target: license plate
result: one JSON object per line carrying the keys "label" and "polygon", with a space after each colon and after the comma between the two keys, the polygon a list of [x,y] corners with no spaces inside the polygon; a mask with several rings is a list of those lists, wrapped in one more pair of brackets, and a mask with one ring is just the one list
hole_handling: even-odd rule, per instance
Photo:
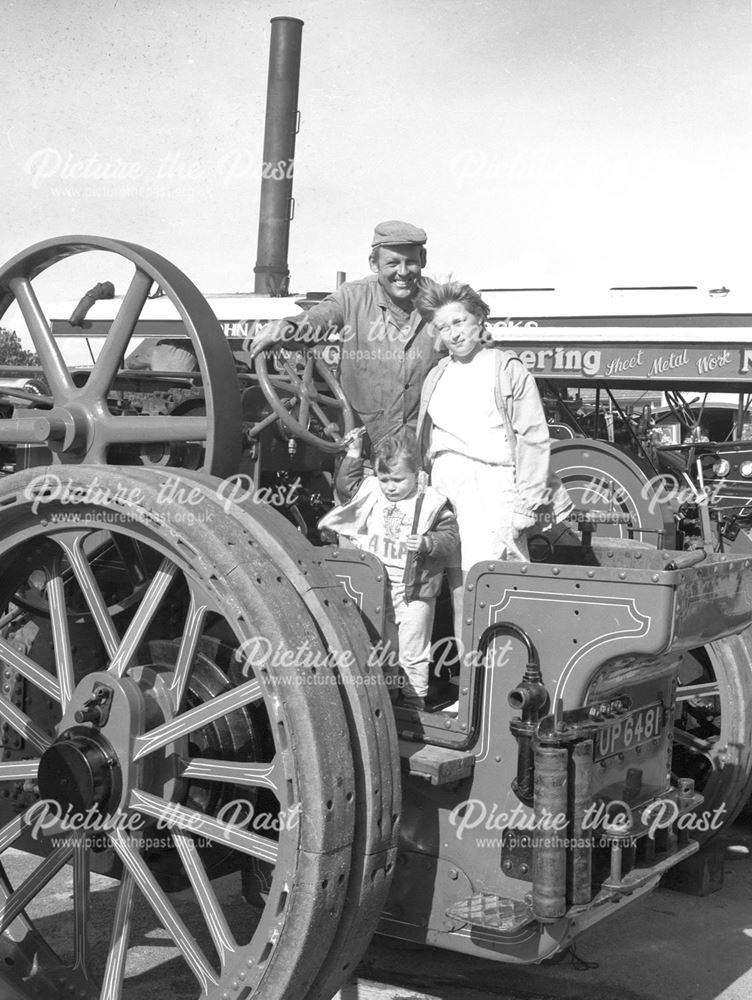
{"label": "license plate", "polygon": [[655,703],[641,708],[614,720],[612,724],[600,730],[597,737],[594,757],[595,761],[630,750],[653,741],[661,736],[663,732],[664,711],[662,703]]}

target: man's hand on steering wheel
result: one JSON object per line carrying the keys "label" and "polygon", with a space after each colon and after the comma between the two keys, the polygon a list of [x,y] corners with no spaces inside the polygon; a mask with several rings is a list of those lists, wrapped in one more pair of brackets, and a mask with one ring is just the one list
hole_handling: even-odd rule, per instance
{"label": "man's hand on steering wheel", "polygon": [[258,327],[250,346],[251,356],[255,358],[260,352],[278,347],[286,346],[290,347],[295,346],[292,342],[292,337],[297,329],[295,325],[286,320],[272,320],[262,326]]}
{"label": "man's hand on steering wheel", "polygon": [[342,440],[341,447],[346,450],[346,455],[348,458],[361,459],[363,450],[363,438],[365,434],[365,428],[361,426],[353,428],[345,433]]}

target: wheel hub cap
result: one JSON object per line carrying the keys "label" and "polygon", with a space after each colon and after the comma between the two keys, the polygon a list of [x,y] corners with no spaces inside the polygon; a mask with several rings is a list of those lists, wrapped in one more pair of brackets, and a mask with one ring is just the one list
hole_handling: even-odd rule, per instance
{"label": "wheel hub cap", "polygon": [[73,729],[66,732],[48,748],[41,758],[38,773],[38,782],[40,793],[43,799],[54,801],[63,811],[70,810],[84,813],[93,807],[104,811],[117,795],[120,783],[120,774],[115,753],[108,741],[98,731]]}

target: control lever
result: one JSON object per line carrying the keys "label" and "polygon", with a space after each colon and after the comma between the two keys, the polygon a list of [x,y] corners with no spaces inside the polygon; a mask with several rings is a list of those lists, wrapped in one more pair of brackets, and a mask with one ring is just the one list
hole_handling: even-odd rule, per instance
{"label": "control lever", "polygon": [[600,509],[584,510],[576,508],[569,514],[569,520],[582,532],[582,546],[590,547],[593,533],[596,529],[597,524],[623,524],[628,526],[630,539],[632,535],[633,525],[632,515],[628,513],[599,510]]}
{"label": "control lever", "polygon": [[701,548],[677,554],[677,555],[666,563],[664,570],[671,571],[685,569],[698,564],[704,560],[707,554],[705,550]]}
{"label": "control lever", "polygon": [[84,294],[71,315],[68,323],[72,326],[82,327],[85,318],[89,310],[97,300],[106,299],[113,299],[115,292],[114,286],[112,282],[107,281],[99,283]]}

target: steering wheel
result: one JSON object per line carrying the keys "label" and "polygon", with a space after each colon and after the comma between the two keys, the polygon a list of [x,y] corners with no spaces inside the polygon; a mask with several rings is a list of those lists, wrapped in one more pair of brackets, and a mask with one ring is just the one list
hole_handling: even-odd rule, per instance
{"label": "steering wheel", "polygon": [[[342,451],[344,436],[355,427],[354,413],[335,375],[326,363],[316,355],[314,348],[297,353],[305,354],[305,361],[302,376],[288,360],[280,354],[282,375],[273,375],[268,371],[266,351],[259,352],[255,358],[255,371],[260,386],[268,402],[280,420],[293,436],[325,452],[336,453]],[[323,428],[324,437],[317,435],[310,428],[313,415],[317,417]],[[340,420],[332,419],[325,409],[341,410],[342,431],[340,433]],[[316,377],[326,384],[331,394],[320,391],[316,385]]]}

